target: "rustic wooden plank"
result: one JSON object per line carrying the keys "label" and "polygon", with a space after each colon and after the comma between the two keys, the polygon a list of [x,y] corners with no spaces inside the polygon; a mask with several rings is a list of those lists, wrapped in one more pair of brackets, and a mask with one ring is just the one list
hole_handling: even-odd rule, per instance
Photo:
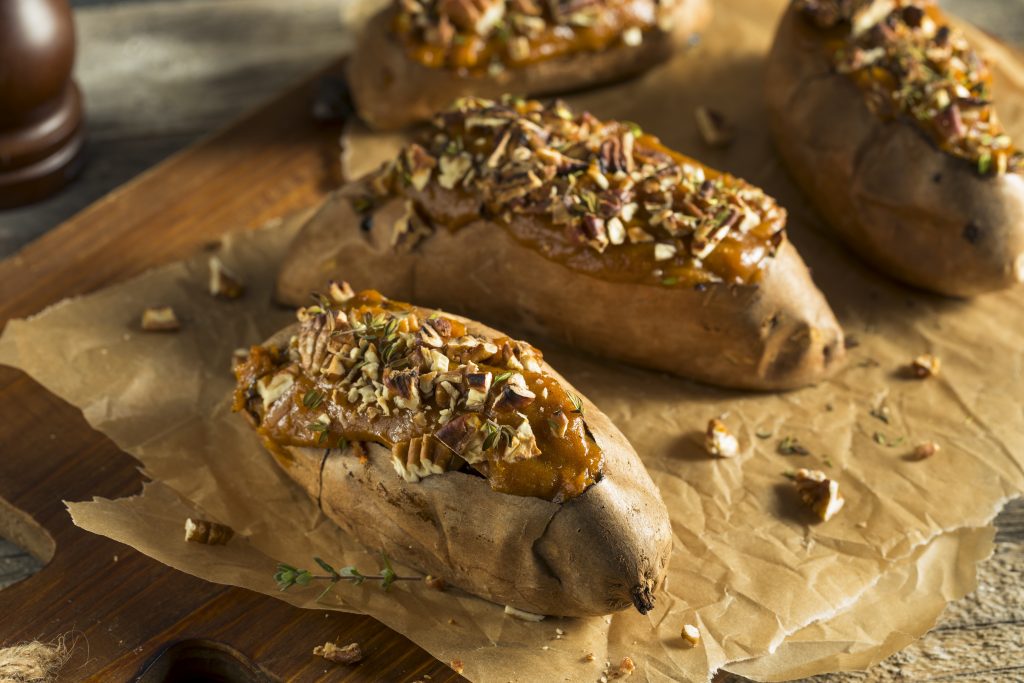
{"label": "rustic wooden plank", "polygon": [[[433,681],[458,680],[454,673],[407,640],[367,617],[296,609],[271,598],[208,583],[173,570],[116,543],[73,527],[61,501],[130,495],[140,490],[142,480],[134,460],[87,426],[79,411],[59,400],[18,371],[0,367],[0,453],[0,497],[29,514],[51,534],[58,545],[55,558],[38,573],[0,591],[0,614],[19,616],[0,620],[0,643],[54,639],[66,634],[82,643],[68,667],[69,679],[127,680],[168,641],[200,637],[223,639],[282,678],[313,681],[329,675],[332,680],[413,680],[429,673]],[[0,265],[0,320],[28,314],[73,292],[86,292],[187,254],[231,228],[246,229],[314,203],[336,180],[332,174],[339,128],[314,124],[307,109],[317,75],[229,130],[178,156],[106,197]],[[312,647],[328,640],[363,642],[367,649],[367,663],[347,670],[328,666],[310,655]]]}
{"label": "rustic wooden plank", "polygon": [[[71,660],[70,679],[125,680],[167,639],[206,637],[226,640],[281,675],[312,681],[325,676],[325,665],[309,656],[311,646],[325,639],[368,643],[369,661],[351,670],[331,670],[332,680],[413,680],[428,672],[435,681],[454,678],[450,671],[407,641],[367,618],[304,612],[244,591],[214,586],[170,570],[120,545],[71,528],[59,500],[123,495],[139,489],[133,461],[86,427],[79,414],[18,373],[0,368],[0,412],[5,418],[0,434],[0,495],[29,508],[56,536],[62,550],[46,571],[0,592],[0,614],[30,615],[17,629],[0,619],[0,641],[52,637],[76,628],[89,643],[90,661]],[[334,0],[279,3],[274,0],[162,0],[91,8],[78,12],[82,48],[79,70],[93,120],[93,163],[83,180],[50,203],[22,211],[0,213],[0,254],[134,175],[238,114],[341,48]],[[281,122],[304,121],[308,87],[291,101],[279,102],[208,148],[173,160],[169,167],[124,188],[9,264],[0,264],[0,319],[28,313],[73,291],[85,291],[187,253],[228,226],[251,227],[289,207],[309,204],[330,181],[335,130],[310,127],[287,131]],[[1019,578],[1024,572],[1024,503],[1016,501],[1000,516],[997,554],[979,568],[979,591],[950,607],[936,631],[868,673],[817,677],[814,681],[1024,681],[1018,660],[1024,659],[1024,595]],[[1024,41],[1024,1],[947,0],[944,4],[1006,39]],[[197,198],[205,186],[231,176],[234,191],[223,208]],[[145,211],[127,210],[134,198],[153,194],[157,203]],[[271,139],[296,151],[296,160],[276,149],[258,152]],[[268,172],[284,181],[283,191],[265,182]],[[121,248],[129,249],[133,259],[113,265]],[[74,258],[51,259],[66,248],[80,251]],[[60,435],[39,429],[44,422],[60,425]],[[6,432],[8,416],[16,416],[16,435]],[[9,453],[34,455],[31,461],[6,457]],[[246,173],[250,157],[259,167]],[[216,172],[201,172],[212,163]]]}

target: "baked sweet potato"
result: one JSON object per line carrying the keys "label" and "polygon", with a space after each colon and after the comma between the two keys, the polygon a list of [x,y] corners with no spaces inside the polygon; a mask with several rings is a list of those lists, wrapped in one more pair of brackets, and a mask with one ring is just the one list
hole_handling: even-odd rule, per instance
{"label": "baked sweet potato", "polygon": [[281,301],[298,304],[326,278],[343,278],[362,286],[554,338],[605,356],[723,386],[757,389],[787,389],[816,382],[838,365],[844,355],[841,329],[785,232],[785,211],[757,188],[664,148],[657,139],[625,124],[571,112],[565,105],[512,100],[501,103],[469,98],[437,117],[433,126],[383,169],[343,188],[305,225],[295,240],[278,276],[277,291]]}
{"label": "baked sweet potato", "polygon": [[507,92],[535,96],[565,92],[624,79],[649,69],[692,40],[711,20],[710,0],[598,0],[594,2],[550,2],[539,0],[398,0],[371,19],[349,61],[347,79],[357,109],[363,119],[375,129],[395,129],[429,117],[461,96],[497,97]]}
{"label": "baked sweet potato", "polygon": [[544,362],[538,350],[470,320],[389,300],[371,290],[355,295],[347,285],[334,284],[320,304],[299,310],[299,321],[251,351],[236,367],[235,409],[244,412],[275,459],[319,504],[326,515],[366,546],[473,594],[532,613],[565,616],[603,615],[632,606],[647,613],[666,574],[672,539],[668,513],[655,486],[629,443],[601,412]]}
{"label": "baked sweet potato", "polygon": [[946,295],[969,296],[1014,285],[1024,279],[1024,161],[995,117],[990,69],[931,0],[888,1],[800,0],[789,7],[781,22],[767,65],[765,84],[770,126],[780,155],[800,185],[839,237],[880,269],[905,282]]}

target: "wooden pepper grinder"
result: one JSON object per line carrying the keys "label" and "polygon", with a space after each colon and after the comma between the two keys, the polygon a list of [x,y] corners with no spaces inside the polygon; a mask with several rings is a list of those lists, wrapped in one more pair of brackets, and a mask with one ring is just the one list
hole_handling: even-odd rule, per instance
{"label": "wooden pepper grinder", "polygon": [[75,36],[71,10],[67,0],[0,0],[0,207],[12,207],[37,201],[59,189],[80,171],[84,138],[82,95],[71,77],[75,50]]}

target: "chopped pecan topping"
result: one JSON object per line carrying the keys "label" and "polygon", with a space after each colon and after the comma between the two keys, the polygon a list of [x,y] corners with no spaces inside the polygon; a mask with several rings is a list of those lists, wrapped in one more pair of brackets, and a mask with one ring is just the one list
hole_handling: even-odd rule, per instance
{"label": "chopped pecan topping", "polygon": [[[259,415],[269,439],[288,445],[344,449],[347,443],[374,439],[390,448],[394,470],[408,482],[466,467],[508,478],[493,484],[498,491],[521,481],[524,475],[510,475],[521,461],[540,459],[530,465],[533,488],[519,494],[560,500],[578,494],[595,481],[602,455],[579,414],[566,419],[559,436],[546,428],[535,434],[553,415],[572,409],[573,397],[545,372],[539,352],[528,344],[503,337],[492,338],[474,334],[458,319],[391,301],[372,291],[354,294],[346,283],[333,283],[328,296],[317,296],[318,304],[299,310],[299,328],[284,350],[255,347],[234,366],[239,380],[235,406]],[[540,400],[532,389],[535,382],[545,392]]]}
{"label": "chopped pecan topping", "polygon": [[396,444],[392,449],[392,462],[396,471],[405,480],[414,483],[428,476],[458,469],[465,462],[435,436],[426,435],[421,437],[414,437],[409,441]]}
{"label": "chopped pecan topping", "polygon": [[[431,208],[443,196],[464,204],[467,195],[482,202],[479,213],[467,214],[465,221],[483,215],[514,230],[525,220],[548,226],[542,239],[558,245],[560,254],[623,251],[631,256],[616,262],[657,261],[663,273],[681,280],[747,282],[755,278],[783,238],[785,211],[760,190],[734,177],[718,174],[662,146],[657,139],[642,133],[633,123],[600,120],[585,112],[577,114],[557,100],[549,105],[506,97],[500,102],[466,97],[435,117],[432,127],[394,163],[364,181],[369,188],[380,186],[411,199],[418,208],[406,211],[409,216],[422,214],[429,220],[446,220],[439,212],[435,218]],[[737,269],[736,259],[716,256],[723,244],[749,254],[742,271]],[[437,173],[429,176],[425,186],[415,178],[424,158],[437,159]],[[641,257],[634,247],[652,242],[654,246]]]}
{"label": "chopped pecan topping", "polygon": [[684,641],[689,644],[690,647],[694,647],[698,645],[701,639],[701,634],[699,629],[695,625],[689,624],[684,624],[681,629],[681,636]]}
{"label": "chopped pecan topping", "polygon": [[534,62],[584,51],[599,51],[617,45],[636,47],[644,42],[644,32],[657,28],[669,30],[672,18],[671,4],[654,0],[401,0],[396,2],[393,30],[404,42],[410,58],[428,66],[484,71],[524,66]]}
{"label": "chopped pecan topping", "polygon": [[343,282],[330,281],[328,289],[328,293],[333,303],[341,305],[345,303],[355,296],[355,294],[348,282],[342,281]]}
{"label": "chopped pecan topping", "polygon": [[843,31],[843,38],[829,47],[835,69],[850,76],[864,91],[868,106],[882,118],[907,117],[939,148],[974,165],[982,176],[1024,171],[1024,153],[1016,149],[997,116],[992,101],[992,74],[988,65],[972,48],[962,31],[949,25],[933,0],[890,0],[886,2],[862,0],[799,0],[798,6],[807,18],[823,28]]}
{"label": "chopped pecan topping", "polygon": [[[498,412],[521,411],[533,403],[536,398],[536,394],[528,388],[522,375],[514,372],[499,389],[500,393],[494,405],[494,410]],[[564,428],[560,435],[564,435]]]}

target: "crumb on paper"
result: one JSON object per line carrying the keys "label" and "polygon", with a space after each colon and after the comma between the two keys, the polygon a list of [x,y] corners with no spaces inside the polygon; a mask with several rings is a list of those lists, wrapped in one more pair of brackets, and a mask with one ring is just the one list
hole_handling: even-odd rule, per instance
{"label": "crumb on paper", "polygon": [[583,655],[582,660],[584,662],[589,663],[595,661],[595,656],[593,653],[589,652]]}
{"label": "crumb on paper", "polygon": [[428,575],[424,577],[424,581],[427,586],[433,590],[442,591],[446,590],[447,585],[444,579],[440,577],[436,577],[432,575]]}
{"label": "crumb on paper", "polygon": [[681,629],[681,638],[692,647],[696,647],[699,643],[701,639],[701,634],[699,628],[692,624],[684,624]]}
{"label": "crumb on paper", "polygon": [[731,146],[735,138],[735,128],[721,112],[705,106],[700,106],[695,109],[695,115],[698,131],[702,139],[708,146],[718,148]]}
{"label": "crumb on paper", "polygon": [[456,673],[461,674],[464,672],[464,663],[459,659],[455,659],[450,661],[449,665],[451,669],[455,671]]}
{"label": "crumb on paper", "polygon": [[926,441],[916,446],[913,452],[913,458],[918,461],[928,459],[932,457],[941,450],[941,447],[936,443],[932,441]]}
{"label": "crumb on paper", "polygon": [[545,619],[545,615],[541,615],[518,609],[507,604],[504,609],[505,614],[524,621],[535,622],[539,622]]}
{"label": "crumb on paper", "polygon": [[914,377],[921,379],[937,376],[941,368],[941,360],[936,356],[932,354],[923,354],[916,357],[909,366],[910,370]]}
{"label": "crumb on paper", "polygon": [[180,330],[180,322],[174,310],[171,306],[159,306],[157,307],[149,307],[144,310],[141,317],[141,329],[145,331],[156,332],[168,332]]}
{"label": "crumb on paper", "polygon": [[358,642],[353,642],[340,648],[332,642],[327,642],[321,646],[316,646],[313,650],[314,655],[322,657],[326,660],[334,663],[350,665],[360,662],[363,658],[363,653]]}
{"label": "crumb on paper", "polygon": [[185,522],[185,541],[209,545],[226,545],[235,533],[232,528],[226,525],[205,520],[188,518]]}
{"label": "crumb on paper", "polygon": [[456,626],[459,624],[458,623],[455,619],[450,617],[447,623],[450,625]]}
{"label": "crumb on paper", "polygon": [[618,677],[628,677],[635,671],[636,667],[632,659],[627,656],[622,659],[618,668]]}
{"label": "crumb on paper", "polygon": [[729,430],[723,421],[719,418],[713,418],[708,423],[705,435],[705,447],[708,453],[715,456],[725,458],[731,458],[738,454],[739,450],[739,444],[738,440]]}
{"label": "crumb on paper", "polygon": [[210,294],[216,297],[228,299],[238,299],[244,294],[245,288],[241,281],[226,268],[218,256],[211,256],[209,260],[209,286]]}
{"label": "crumb on paper", "polygon": [[822,521],[828,521],[843,508],[845,501],[839,491],[839,485],[837,481],[830,479],[823,471],[800,468],[794,475],[797,491],[804,503],[808,505]]}
{"label": "crumb on paper", "polygon": [[605,681],[616,679],[626,678],[632,675],[636,668],[635,664],[631,658],[626,655],[616,667],[612,667],[610,662],[606,661],[600,681]]}

